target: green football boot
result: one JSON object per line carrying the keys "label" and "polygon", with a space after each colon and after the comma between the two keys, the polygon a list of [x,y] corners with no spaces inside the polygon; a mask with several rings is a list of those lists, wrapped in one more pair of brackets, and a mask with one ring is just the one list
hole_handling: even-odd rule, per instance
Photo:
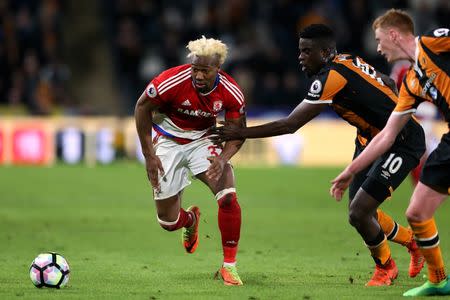
{"label": "green football boot", "polygon": [[424,284],[423,285],[409,290],[404,293],[403,296],[424,296],[445,295],[450,295],[450,277],[449,275],[446,279],[439,283],[435,284],[428,281]]}

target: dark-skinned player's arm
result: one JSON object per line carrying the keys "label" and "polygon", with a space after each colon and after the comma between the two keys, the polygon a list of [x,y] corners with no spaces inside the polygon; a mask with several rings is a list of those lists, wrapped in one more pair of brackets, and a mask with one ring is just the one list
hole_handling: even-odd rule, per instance
{"label": "dark-skinned player's arm", "polygon": [[332,186],[330,189],[330,193],[336,200],[340,201],[345,191],[348,187],[353,179],[354,175],[360,172],[366,168],[379,157],[385,153],[394,143],[398,134],[410,119],[413,113],[396,114],[394,112],[389,118],[385,126],[382,131],[378,133],[360,155],[332,181]]}
{"label": "dark-skinned player's arm", "polygon": [[250,138],[261,138],[281,135],[294,133],[324,110],[328,106],[323,103],[312,104],[303,101],[291,112],[289,116],[278,120],[261,125],[252,127],[241,128],[232,124],[227,123],[225,127],[219,127],[214,130],[215,136],[211,137],[215,142],[219,143],[232,140],[240,140]]}
{"label": "dark-skinned player's arm", "polygon": [[[233,139],[235,140],[230,140],[225,143],[223,148],[221,154],[217,156],[212,156],[208,158],[211,163],[206,173],[207,177],[213,180],[218,180],[223,173],[223,169],[225,165],[240,149],[245,141],[245,139]],[[246,118],[244,114],[238,118],[225,118],[225,123],[241,129],[241,130],[246,127]]]}
{"label": "dark-skinned player's arm", "polygon": [[158,177],[158,173],[164,174],[164,170],[161,161],[156,155],[153,145],[152,138],[152,126],[153,122],[152,117],[153,112],[158,109],[158,105],[152,102],[144,91],[137,102],[135,108],[135,119],[136,127],[141,145],[142,151],[145,158],[147,175],[152,187],[158,192],[160,188]]}

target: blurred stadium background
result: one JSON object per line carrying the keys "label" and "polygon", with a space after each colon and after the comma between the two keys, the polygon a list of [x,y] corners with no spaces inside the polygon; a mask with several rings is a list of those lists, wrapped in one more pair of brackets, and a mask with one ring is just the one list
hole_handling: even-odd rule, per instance
{"label": "blurred stadium background", "polygon": [[[437,26],[447,26],[450,18],[450,2],[445,0],[352,0],[294,1],[287,0],[267,1],[245,0],[213,1],[156,1],[134,0],[73,1],[53,0],[0,0],[0,164],[23,163],[51,164],[59,157],[72,164],[82,161],[107,163],[122,158],[134,159],[138,150],[132,117],[135,102],[150,79],[164,69],[186,62],[186,45],[188,41],[204,35],[221,39],[230,46],[230,56],[223,68],[235,77],[245,93],[250,123],[285,115],[302,100],[307,88],[307,80],[298,67],[297,54],[298,32],[308,24],[322,22],[330,25],[337,31],[339,51],[358,54],[383,72],[390,74],[390,68],[376,52],[376,47],[370,25],[376,14],[390,7],[404,8],[411,12],[416,22],[416,32],[421,33]],[[292,138],[282,137],[259,141],[249,141],[236,159],[236,163],[265,164],[341,165],[349,160],[352,152],[353,129],[336,120],[333,112],[327,110],[319,121],[314,122]],[[322,151],[337,143],[343,144],[331,155]],[[445,130],[437,124],[437,133]],[[333,137],[326,133],[333,127]]]}
{"label": "blurred stadium background", "polygon": [[[402,247],[391,246],[401,275],[393,287],[368,290],[363,287],[373,270],[372,262],[363,243],[347,222],[346,203],[337,204],[328,196],[329,182],[353,156],[355,130],[328,110],[294,135],[247,141],[234,160],[238,192],[243,214],[243,227],[238,260],[245,288],[231,290],[211,281],[221,259],[216,205],[204,186],[195,181],[184,195],[184,205],[199,204],[202,209],[201,245],[194,256],[184,255],[177,236],[163,231],[156,222],[150,187],[143,166],[132,114],[136,100],[152,77],[165,69],[186,62],[186,42],[204,35],[221,39],[230,46],[230,56],[223,68],[237,79],[246,96],[249,124],[255,124],[285,115],[300,102],[307,90],[307,80],[298,67],[297,48],[299,30],[311,23],[325,22],[337,30],[339,51],[357,54],[388,75],[392,70],[376,52],[371,23],[378,14],[391,7],[404,8],[414,15],[417,34],[439,26],[449,26],[450,2],[446,0],[330,0],[305,1],[285,0],[159,0],[155,1],[135,0],[0,0],[0,299],[296,299],[400,299],[403,291],[423,282],[424,278],[407,279],[408,255]],[[65,291],[37,291],[28,279],[29,264],[38,252],[59,251],[69,260],[73,274]],[[404,212],[412,190],[408,179],[383,207],[405,225]],[[447,202],[437,215],[446,262],[449,266],[450,231],[449,206]],[[432,126],[437,135],[446,130],[446,125],[435,115]]]}

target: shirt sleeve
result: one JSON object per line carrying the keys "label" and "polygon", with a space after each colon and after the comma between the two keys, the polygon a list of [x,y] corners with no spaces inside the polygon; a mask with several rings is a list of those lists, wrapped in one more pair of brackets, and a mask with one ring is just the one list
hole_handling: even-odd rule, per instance
{"label": "shirt sleeve", "polygon": [[243,93],[240,88],[235,81],[231,78],[226,78],[222,76],[221,78],[223,85],[227,91],[226,103],[224,104],[225,112],[225,119],[236,119],[241,117],[245,115],[245,98]]}
{"label": "shirt sleeve", "polygon": [[315,80],[312,83],[305,99],[304,98],[304,102],[312,104],[331,104],[336,94],[346,86],[347,80],[339,73],[335,70],[330,70],[326,75],[320,76]]}
{"label": "shirt sleeve", "polygon": [[403,83],[400,89],[398,100],[397,104],[392,114],[400,114],[415,113],[418,106],[422,101],[419,97],[415,95],[411,89],[414,89],[416,84],[418,85],[418,81],[414,78],[409,78],[412,77],[407,75],[404,79]]}
{"label": "shirt sleeve", "polygon": [[180,83],[189,78],[190,78],[190,67],[187,65],[182,65],[164,71],[154,78],[147,86],[145,90],[146,95],[149,100],[158,105],[166,104],[172,101],[176,96],[180,86]]}
{"label": "shirt sleeve", "polygon": [[159,86],[161,82],[159,76],[153,79],[147,86],[145,90],[145,93],[148,99],[154,103],[154,104],[161,105],[168,102],[170,100],[169,99],[166,92],[164,95],[160,95],[159,90]]}
{"label": "shirt sleeve", "polygon": [[225,118],[228,119],[235,119],[240,118],[240,117],[245,115],[245,103],[243,102],[241,103],[236,103],[234,104],[225,111]]}
{"label": "shirt sleeve", "polygon": [[438,28],[424,35],[420,38],[424,45],[432,51],[437,54],[445,52],[450,52],[450,29],[446,28]]}

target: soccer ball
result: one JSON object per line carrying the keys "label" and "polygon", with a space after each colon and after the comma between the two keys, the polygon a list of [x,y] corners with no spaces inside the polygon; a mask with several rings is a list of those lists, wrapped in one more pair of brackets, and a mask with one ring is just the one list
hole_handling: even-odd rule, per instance
{"label": "soccer ball", "polygon": [[54,288],[58,289],[66,285],[69,279],[69,272],[70,274],[69,266],[67,262],[64,257],[57,253],[53,252],[49,252],[40,254],[35,258],[31,265],[29,270],[30,278],[34,285],[39,288],[45,287]]}

